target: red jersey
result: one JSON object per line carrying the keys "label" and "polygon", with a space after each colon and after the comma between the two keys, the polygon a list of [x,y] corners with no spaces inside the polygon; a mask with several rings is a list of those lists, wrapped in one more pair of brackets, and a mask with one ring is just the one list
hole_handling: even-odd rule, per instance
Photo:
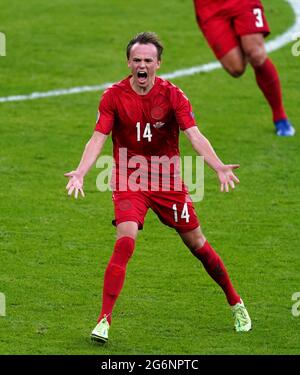
{"label": "red jersey", "polygon": [[151,156],[166,157],[171,158],[174,156],[179,156],[179,130],[184,130],[196,125],[190,102],[181,90],[171,83],[156,76],[154,85],[147,95],[139,95],[131,88],[130,76],[125,79],[113,85],[105,91],[100,102],[99,109],[99,116],[96,125],[95,130],[105,134],[112,132],[113,148],[113,154],[118,172],[121,157],[120,152],[121,148],[127,150],[127,163],[133,156],[142,156],[151,162]]}

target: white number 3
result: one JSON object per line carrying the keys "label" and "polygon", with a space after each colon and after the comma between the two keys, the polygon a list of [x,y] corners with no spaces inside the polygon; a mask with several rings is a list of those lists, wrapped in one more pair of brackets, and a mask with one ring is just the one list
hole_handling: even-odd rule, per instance
{"label": "white number 3", "polygon": [[263,27],[264,25],[262,14],[262,10],[259,8],[255,8],[254,10],[253,8],[253,13],[256,17],[256,21],[255,26],[258,27]]}

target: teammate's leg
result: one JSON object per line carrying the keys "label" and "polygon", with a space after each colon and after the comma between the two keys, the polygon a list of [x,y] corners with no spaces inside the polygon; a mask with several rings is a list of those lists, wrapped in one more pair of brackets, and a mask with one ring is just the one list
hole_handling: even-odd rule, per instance
{"label": "teammate's leg", "polygon": [[223,67],[232,77],[237,78],[241,76],[245,71],[247,63],[247,61],[243,53],[242,49],[238,46],[236,46],[228,52],[221,58],[219,60]]}
{"label": "teammate's leg", "polygon": [[264,40],[264,36],[268,35],[270,31],[262,6],[258,0],[257,4],[246,6],[240,10],[239,14],[234,19],[234,27],[236,34],[240,39],[240,45],[244,55],[253,68],[258,86],[264,95],[272,111],[274,124],[276,128],[277,135],[284,136],[294,136],[295,130],[289,122],[284,107],[282,97],[281,85],[279,76],[275,66],[267,55]]}
{"label": "teammate's leg", "polygon": [[287,120],[287,116],[283,104],[280,80],[278,73],[275,66],[267,55],[265,48],[263,34],[253,34],[249,35],[241,36],[241,42],[244,53],[254,70],[257,84],[263,93],[269,104],[272,110],[274,123],[283,120]]}
{"label": "teammate's leg", "polygon": [[202,19],[202,9],[196,10],[197,14],[197,20],[199,27],[213,52],[224,68],[228,73],[234,77],[240,77],[245,71],[247,62],[240,46],[240,42],[233,27],[231,19],[220,14],[218,12],[207,19]]}

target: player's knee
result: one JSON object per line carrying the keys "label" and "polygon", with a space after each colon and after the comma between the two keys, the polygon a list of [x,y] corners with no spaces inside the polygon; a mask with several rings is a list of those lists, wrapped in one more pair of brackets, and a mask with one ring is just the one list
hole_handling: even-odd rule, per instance
{"label": "player's knee", "polygon": [[114,249],[114,256],[120,258],[122,264],[123,263],[127,263],[131,257],[134,251],[135,244],[135,240],[131,237],[127,236],[123,236],[116,241]]}
{"label": "player's knee", "polygon": [[123,237],[130,237],[134,239],[136,239],[138,231],[138,223],[130,221],[128,222],[123,222],[117,225],[117,239],[119,239]]}
{"label": "player's knee", "polygon": [[233,77],[237,78],[241,76],[245,71],[247,63],[247,60],[246,60],[243,52],[240,47],[236,47],[231,50],[224,56],[220,59],[220,61],[225,70]]}
{"label": "player's knee", "polygon": [[202,233],[190,239],[189,242],[188,246],[191,251],[194,252],[199,249],[202,248],[206,241],[206,239],[205,237]]}
{"label": "player's knee", "polygon": [[227,69],[229,73],[232,77],[237,78],[241,77],[244,73],[246,68],[244,64],[238,64],[233,66],[228,69]]}
{"label": "player's knee", "polygon": [[267,57],[266,52],[264,46],[256,45],[253,46],[246,51],[245,50],[246,57],[250,64],[255,67],[263,64]]}

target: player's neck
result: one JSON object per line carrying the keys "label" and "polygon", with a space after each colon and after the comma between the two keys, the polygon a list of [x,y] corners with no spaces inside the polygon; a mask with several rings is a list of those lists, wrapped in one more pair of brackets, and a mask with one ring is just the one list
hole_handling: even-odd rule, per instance
{"label": "player's neck", "polygon": [[131,77],[130,80],[130,84],[132,89],[139,95],[147,95],[154,85],[155,83],[155,76],[153,80],[153,81],[148,84],[150,85],[144,86],[139,86],[135,81],[133,77]]}

